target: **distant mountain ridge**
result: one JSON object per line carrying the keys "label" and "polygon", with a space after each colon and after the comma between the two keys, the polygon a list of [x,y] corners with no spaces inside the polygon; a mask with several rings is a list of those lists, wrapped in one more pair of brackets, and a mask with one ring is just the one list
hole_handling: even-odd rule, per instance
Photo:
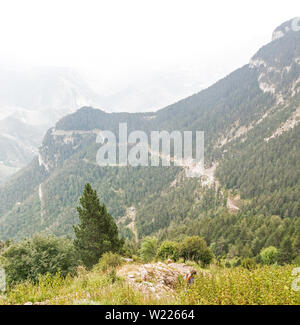
{"label": "distant mountain ridge", "polygon": [[0,181],[9,174],[25,166],[37,154],[38,148],[47,129],[63,116],[73,112],[77,109],[85,105],[99,105],[100,101],[99,97],[81,78],[77,73],[70,69],[64,68],[35,68],[24,71],[20,71],[2,70],[0,75]]}
{"label": "distant mountain ridge", "polygon": [[[82,75],[70,68],[41,67],[24,70],[18,70],[0,69],[0,135],[1,139],[0,156],[0,183],[16,171],[23,167],[37,154],[38,148],[48,128],[52,126],[62,117],[73,112],[84,106],[104,107],[108,112],[121,111],[138,111],[156,109],[175,100],[193,93],[204,87],[204,81],[209,84],[217,77],[196,64],[196,68],[192,66],[175,67],[173,71],[167,70],[148,73],[143,80],[135,79],[130,82],[127,79],[125,83],[101,86],[105,80],[98,76],[96,81],[89,80],[89,75]],[[13,136],[17,130],[13,127],[12,118],[18,125],[22,124],[21,129],[29,128],[34,129],[34,138],[25,132],[21,138]],[[1,125],[10,124],[10,129],[2,130]]]}

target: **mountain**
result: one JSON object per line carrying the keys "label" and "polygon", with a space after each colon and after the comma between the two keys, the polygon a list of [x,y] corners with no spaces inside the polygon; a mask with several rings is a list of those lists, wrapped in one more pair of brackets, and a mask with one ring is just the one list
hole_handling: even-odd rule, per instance
{"label": "mountain", "polygon": [[12,70],[1,70],[0,85],[1,87],[0,96],[1,118],[14,114],[25,123],[33,125],[39,124],[39,125],[56,123],[58,119],[67,114],[73,112],[77,109],[85,105],[99,105],[99,96],[93,92],[79,74],[70,68],[41,67],[39,68],[33,68],[26,70],[10,71]]}
{"label": "mountain", "polygon": [[142,110],[147,111],[157,109],[174,101],[194,93],[198,90],[204,88],[206,84],[211,84],[223,70],[219,67],[215,67],[215,73],[210,72],[199,63],[191,63],[187,65],[177,66],[160,71],[152,71],[136,77],[131,76],[130,83],[127,76],[123,82],[110,81],[103,85],[103,76],[97,74],[94,81],[89,72],[80,74],[69,68],[33,68],[25,70],[15,70],[0,69],[0,179],[0,183],[4,181],[11,175],[30,162],[34,156],[38,154],[38,149],[47,130],[61,118],[83,106],[105,107],[108,112],[123,111],[133,112]]}
{"label": "mountain", "polygon": [[[212,84],[226,74],[226,70],[222,64],[216,64],[212,65],[201,61],[197,61],[168,66],[154,69],[149,72],[146,68],[138,73],[131,73],[130,78],[126,75],[122,75],[112,81],[107,81],[103,86],[103,79],[99,80],[96,76],[94,81],[90,81],[91,85],[102,96],[101,103],[101,107],[104,107],[107,112],[118,112],[122,111],[131,112],[145,112],[154,111],[173,103],[181,99],[196,93]],[[89,76],[86,76],[88,80],[93,79]]]}
{"label": "mountain", "polygon": [[48,128],[55,123],[63,116],[72,112],[85,105],[99,105],[100,101],[98,95],[94,92],[89,87],[78,74],[70,69],[62,68],[36,68],[24,71],[0,70],[0,182],[9,175],[29,163],[37,153],[43,137]]}
{"label": "mountain", "polygon": [[[287,237],[292,243],[295,254],[299,254],[300,247],[300,172],[299,168],[300,154],[300,32],[289,30],[259,50],[245,66],[235,71],[209,88],[154,113],[109,113],[90,107],[85,107],[63,118],[52,128],[48,130],[38,155],[27,167],[19,172],[0,188],[0,239],[21,238],[40,231],[52,232],[57,235],[72,234],[72,225],[77,223],[76,206],[85,183],[90,182],[117,221],[122,235],[132,240],[155,234],[161,239],[180,239],[184,234],[204,236],[216,255],[245,256],[256,256],[262,247],[273,246],[279,247]],[[205,132],[205,175],[200,178],[186,178],[182,167],[99,167],[96,163],[96,154],[99,146],[96,142],[96,136],[99,130],[110,130],[117,133],[119,122],[127,122],[129,130],[144,130],[147,134],[152,130],[200,130]],[[291,25],[290,20],[283,27]]]}

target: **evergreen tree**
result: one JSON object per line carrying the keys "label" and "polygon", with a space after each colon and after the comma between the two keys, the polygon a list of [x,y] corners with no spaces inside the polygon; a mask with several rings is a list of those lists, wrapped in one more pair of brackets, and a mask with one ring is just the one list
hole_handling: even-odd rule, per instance
{"label": "evergreen tree", "polygon": [[300,252],[300,234],[297,234],[295,237],[293,244],[293,249],[296,254],[299,254]]}
{"label": "evergreen tree", "polygon": [[96,190],[92,189],[91,185],[87,183],[81,198],[80,201],[81,206],[77,208],[80,224],[74,227],[75,237],[74,244],[84,264],[88,268],[90,268],[98,262],[103,253],[110,251],[114,252],[118,252],[122,246],[122,242],[118,237],[118,231],[117,226],[112,216],[108,213],[105,205],[100,205]]}
{"label": "evergreen tree", "polygon": [[289,264],[292,262],[293,258],[293,254],[292,243],[290,239],[288,238],[286,238],[282,243],[280,247],[279,254],[279,263],[283,265],[284,264]]}

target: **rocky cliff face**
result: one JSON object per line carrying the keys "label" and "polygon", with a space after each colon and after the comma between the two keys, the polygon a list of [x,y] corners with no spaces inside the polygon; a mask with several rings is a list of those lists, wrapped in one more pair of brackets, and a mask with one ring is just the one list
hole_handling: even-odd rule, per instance
{"label": "rocky cliff face", "polygon": [[290,112],[289,115],[273,133],[270,137],[265,138],[265,141],[272,139],[295,127],[299,122],[300,118],[300,105],[297,99],[300,92],[300,19],[296,18],[282,24],[276,29],[273,34],[272,42],[261,49],[257,53],[250,61],[249,67],[257,72],[259,87],[265,93],[271,94],[275,99],[275,104],[270,108],[259,122],[268,116],[271,112],[283,110],[287,109],[293,101],[295,109]]}
{"label": "rocky cliff face", "polygon": [[287,34],[300,31],[300,18],[298,17],[296,17],[284,23],[276,28],[273,33],[272,37],[272,41],[273,41],[277,40],[283,37]]}
{"label": "rocky cliff face", "polygon": [[299,92],[300,76],[300,26],[297,30],[295,26],[296,24],[294,19],[283,24],[276,29],[273,34],[273,41],[258,51],[256,55],[250,60],[250,68],[258,70],[258,80],[261,91],[273,94],[277,99],[278,103],[283,102],[285,97],[289,98],[294,96]]}
{"label": "rocky cliff face", "polygon": [[42,145],[39,150],[38,156],[39,162],[39,166],[49,173],[59,166],[72,155],[79,151],[82,147],[86,140],[95,142],[96,136],[100,130],[96,129],[88,130],[60,130],[55,128],[51,128],[47,133],[45,137]]}

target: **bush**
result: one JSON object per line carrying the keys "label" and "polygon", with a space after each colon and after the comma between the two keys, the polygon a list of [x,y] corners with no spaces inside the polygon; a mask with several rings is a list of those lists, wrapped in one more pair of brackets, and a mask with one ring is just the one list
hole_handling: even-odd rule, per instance
{"label": "bush", "polygon": [[140,251],[140,255],[143,261],[145,262],[149,262],[153,260],[156,255],[157,249],[158,241],[156,237],[146,237],[142,243]]}
{"label": "bush", "polygon": [[267,265],[271,265],[276,263],[278,259],[278,251],[276,247],[270,246],[270,247],[262,249],[260,253],[261,261],[262,259],[263,264]]}
{"label": "bush", "polygon": [[229,261],[226,261],[224,266],[227,268],[231,268],[232,266]]}
{"label": "bush", "polygon": [[179,253],[178,244],[174,242],[170,241],[164,241],[160,246],[157,251],[157,257],[162,260],[169,259],[169,258],[175,261],[178,259],[179,255]]}
{"label": "bush", "polygon": [[300,266],[300,254],[293,260],[293,264],[298,265],[296,266]]}
{"label": "bush", "polygon": [[204,267],[209,265],[212,261],[214,257],[213,253],[212,252],[209,248],[207,248],[201,253],[200,260],[201,262]]}
{"label": "bush", "polygon": [[247,269],[250,270],[254,270],[257,266],[257,264],[256,264],[254,259],[250,258],[246,258],[242,260],[241,265],[242,267]]}
{"label": "bush", "polygon": [[198,236],[195,236],[191,237],[186,237],[180,245],[179,252],[179,256],[183,258],[185,259],[183,260],[190,260],[198,262],[202,262],[204,266],[209,265],[211,262],[213,258],[213,254],[209,248],[208,248],[206,243],[204,239]]}
{"label": "bush", "polygon": [[113,268],[108,275],[108,277],[111,282],[111,283],[115,283],[116,282],[118,278],[116,272],[115,268],[114,270]]}
{"label": "bush", "polygon": [[234,258],[227,261],[228,264],[229,262],[228,268],[232,268],[237,267],[241,265],[241,259],[236,257],[234,257]]}
{"label": "bush", "polygon": [[4,266],[7,277],[7,283],[10,285],[14,285],[25,280],[28,280],[32,282],[37,282],[40,275],[55,275],[59,272],[63,277],[70,273],[75,273],[77,267],[79,263],[76,254],[72,241],[68,239],[51,236],[46,237],[41,235],[36,235],[31,239],[16,243],[11,243],[10,246],[5,249],[2,255],[4,258]]}
{"label": "bush", "polygon": [[108,270],[108,269],[115,268],[120,265],[122,264],[122,259],[120,255],[115,253],[109,252],[108,253],[104,253],[102,257],[101,257],[97,266],[98,267],[104,272]]}

